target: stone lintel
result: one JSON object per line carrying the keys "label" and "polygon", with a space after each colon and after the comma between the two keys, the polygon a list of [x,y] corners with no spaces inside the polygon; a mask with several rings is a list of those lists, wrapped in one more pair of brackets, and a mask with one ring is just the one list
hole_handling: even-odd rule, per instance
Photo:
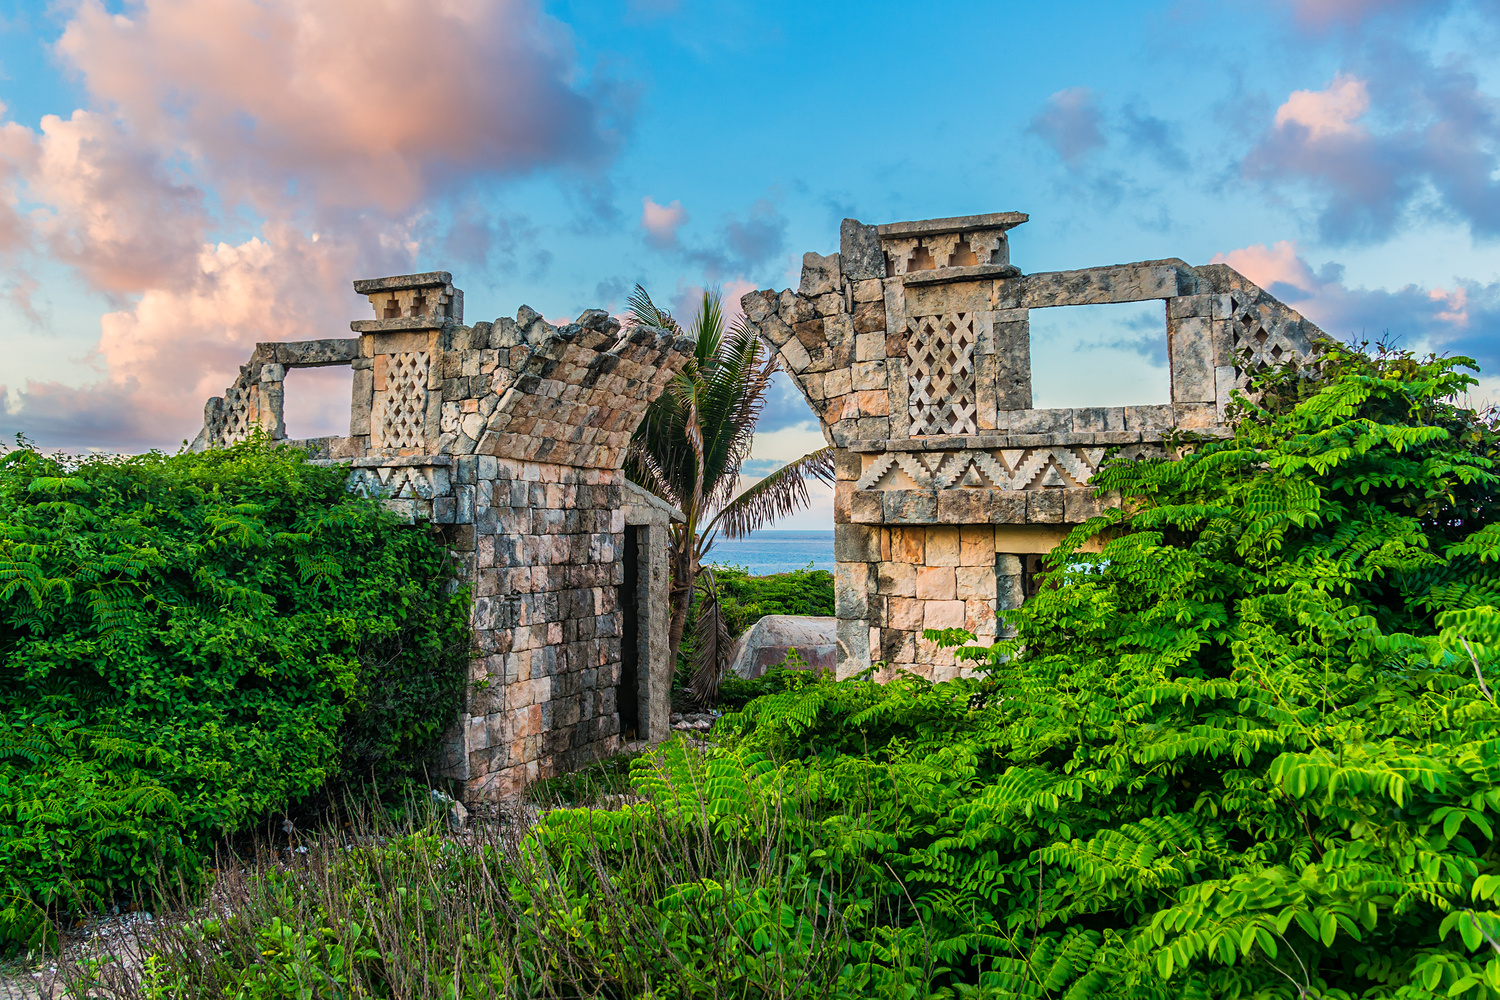
{"label": "stone lintel", "polygon": [[352,285],[357,294],[365,295],[386,291],[411,289],[447,285],[452,285],[452,274],[445,271],[434,271],[421,273],[355,280]]}
{"label": "stone lintel", "polygon": [[360,320],[351,321],[350,326],[351,330],[362,334],[440,329],[458,322],[454,317],[416,317],[415,318],[401,317],[388,319]]}
{"label": "stone lintel", "polygon": [[1028,221],[1030,215],[1020,212],[1004,212],[970,216],[911,221],[882,224],[877,227],[879,236],[883,238],[897,238],[934,235],[983,229],[996,229],[1007,230]]}
{"label": "stone lintel", "polygon": [[269,342],[256,344],[257,355],[264,347],[276,363],[291,368],[306,368],[348,364],[359,356],[359,338],[331,338],[318,340],[290,342]]}
{"label": "stone lintel", "polygon": [[1067,271],[1033,273],[1019,278],[1000,280],[995,287],[996,301],[1003,308],[1044,308],[1060,306],[1120,303],[1169,299],[1199,293],[1199,276],[1193,268],[1179,258],[1119,264]]}
{"label": "stone lintel", "polygon": [[355,458],[345,463],[354,468],[371,468],[390,467],[394,468],[417,467],[451,467],[454,463],[454,458],[446,455],[412,455],[410,456],[393,456],[389,457],[375,456]]}
{"label": "stone lintel", "polygon": [[659,519],[662,524],[685,522],[685,515],[680,509],[627,479],[622,484],[624,496],[624,507],[627,525],[655,523]]}
{"label": "stone lintel", "polygon": [[934,285],[988,278],[1010,279],[1020,276],[1020,269],[1013,264],[982,264],[966,266],[937,268],[905,273],[901,278],[904,286],[925,285]]}

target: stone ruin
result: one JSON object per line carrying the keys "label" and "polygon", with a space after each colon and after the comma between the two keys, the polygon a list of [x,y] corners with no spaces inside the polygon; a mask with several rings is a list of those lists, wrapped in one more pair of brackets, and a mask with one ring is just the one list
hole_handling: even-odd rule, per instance
{"label": "stone ruin", "polygon": [[[925,628],[965,627],[986,642],[1002,633],[998,613],[1019,605],[1038,583],[1041,556],[1108,501],[1088,485],[1107,455],[1153,456],[1175,430],[1223,436],[1229,398],[1262,366],[1304,361],[1319,349],[1322,332],[1226,265],[1191,266],[1174,259],[1024,276],[1009,260],[1007,232],[1028,216],[999,214],[871,226],[845,219],[838,254],[805,254],[799,289],[751,292],[741,299],[748,322],[771,344],[812,408],[836,454],[837,671],[845,676],[878,661],[937,680],[958,674],[953,656],[920,637]],[[627,444],[646,407],[693,353],[692,340],[643,329],[629,331],[600,309],[557,327],[523,305],[514,318],[464,325],[462,295],[446,271],[355,281],[376,317],[352,322],[353,338],[258,344],[232,387],[208,401],[195,449],[230,445],[257,430],[349,469],[349,486],[441,531],[458,560],[458,579],[471,587],[475,647],[460,720],[447,737],[440,774],[464,782],[470,798],[512,794],[531,781],[575,768],[634,739],[661,740],[669,734],[667,531],[682,513],[625,480],[622,470]],[[1163,300],[1172,402],[1163,405],[1038,409],[1032,407],[1028,311],[1041,307]],[[335,365],[354,370],[349,435],[287,441],[282,413],[286,370]]]}
{"label": "stone ruin", "polygon": [[[458,579],[471,587],[475,645],[459,723],[446,737],[440,774],[463,782],[471,798],[512,794],[531,781],[577,768],[633,739],[661,740],[668,736],[672,669],[667,653],[667,530],[682,513],[625,480],[621,470],[628,441],[649,403],[693,353],[692,339],[643,329],[628,331],[602,310],[587,311],[570,324],[555,326],[524,305],[514,318],[463,325],[463,297],[446,271],[355,281],[355,291],[368,297],[376,318],[352,321],[353,338],[258,344],[225,396],[209,399],[194,450],[231,444],[261,429],[272,439],[308,449],[311,459],[348,466],[350,488],[379,498],[411,519],[435,524],[458,559]],[[287,441],[282,413],[286,370],[334,365],[354,370],[349,435]]]}
{"label": "stone ruin", "polygon": [[[923,629],[966,628],[987,643],[1002,634],[998,613],[1017,606],[1038,586],[1042,557],[1071,529],[1110,503],[1088,485],[1107,455],[1158,456],[1174,430],[1210,437],[1228,435],[1224,407],[1266,365],[1304,363],[1326,338],[1315,326],[1225,264],[1194,267],[1175,259],[1025,275],[1010,263],[1007,232],[1029,218],[1014,212],[873,226],[844,219],[838,254],[806,253],[798,290],[748,292],[741,300],[747,319],[775,349],[816,415],[836,456],[835,521],[837,668],[842,677],[883,660],[883,677],[904,669],[938,681],[960,672],[954,656],[922,638]],[[1032,405],[1029,314],[1034,308],[1162,300],[1172,401],[1163,405],[1037,409]]]}

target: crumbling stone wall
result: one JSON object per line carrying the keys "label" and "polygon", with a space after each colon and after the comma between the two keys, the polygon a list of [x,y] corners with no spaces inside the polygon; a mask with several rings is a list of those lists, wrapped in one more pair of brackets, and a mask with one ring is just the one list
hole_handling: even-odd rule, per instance
{"label": "crumbling stone wall", "polygon": [[[871,226],[844,220],[839,254],[805,254],[799,289],[752,291],[741,299],[747,319],[774,348],[815,412],[836,455],[835,544],[840,673],[862,669],[875,660],[939,680],[959,672],[953,657],[921,638],[923,628],[965,627],[987,642],[999,635],[997,613],[1019,605],[1035,582],[1039,555],[1107,503],[1089,484],[1107,457],[1161,454],[1164,440],[1175,428],[1209,436],[1226,434],[1224,407],[1262,365],[1304,363],[1319,347],[1322,331],[1224,264],[1194,267],[1175,259],[1027,275],[1010,263],[1007,232],[1029,218],[1020,212]],[[1034,409],[1031,394],[1029,310],[1038,307],[1163,300],[1172,402],[1160,405]]]}
{"label": "crumbling stone wall", "polygon": [[[351,487],[382,499],[409,517],[438,524],[459,562],[457,578],[470,587],[476,648],[461,721],[446,744],[443,773],[464,781],[472,795],[500,796],[619,748],[621,638],[631,614],[648,618],[646,635],[659,633],[665,610],[664,554],[645,553],[648,575],[639,607],[619,607],[627,516],[641,501],[626,502],[622,465],[628,441],[647,406],[693,352],[692,340],[647,330],[625,331],[602,310],[585,311],[574,323],[555,326],[524,305],[515,317],[463,326],[462,297],[446,271],[354,282],[357,293],[368,296],[377,318],[350,323],[358,338],[258,346],[234,385],[208,403],[196,447],[223,446],[259,428],[281,440],[285,368],[348,363],[355,373],[349,435],[296,442],[319,460],[349,465]],[[664,738],[671,666],[647,639],[644,711],[629,712],[642,738]],[[667,516],[658,511],[635,519],[649,524]],[[645,542],[665,544],[665,528]]]}

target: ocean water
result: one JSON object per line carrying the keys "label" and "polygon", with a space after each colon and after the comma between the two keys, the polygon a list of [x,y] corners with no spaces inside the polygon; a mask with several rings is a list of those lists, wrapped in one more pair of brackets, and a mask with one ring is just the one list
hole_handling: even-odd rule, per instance
{"label": "ocean water", "polygon": [[708,563],[747,568],[752,575],[766,575],[811,567],[832,572],[834,568],[833,530],[774,530],[768,529],[755,532],[745,538],[729,540],[721,538],[717,540],[708,554]]}

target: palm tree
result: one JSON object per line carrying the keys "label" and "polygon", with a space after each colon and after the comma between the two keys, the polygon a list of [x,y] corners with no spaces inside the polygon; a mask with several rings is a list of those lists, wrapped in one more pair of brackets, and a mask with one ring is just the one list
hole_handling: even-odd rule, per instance
{"label": "palm tree", "polygon": [[[720,615],[712,572],[702,566],[717,537],[739,538],[809,504],[808,479],[813,476],[833,485],[833,450],[825,446],[782,467],[742,492],[738,490],[741,466],[751,450],[754,431],[777,363],[742,318],[726,331],[718,293],[706,291],[689,333],[697,337],[694,356],[648,409],[631,442],[625,470],[632,481],[683,510],[685,522],[670,528],[671,589],[670,655],[675,664],[695,590],[704,592],[696,629],[697,655],[690,690],[700,704],[713,701],[728,653],[729,636]],[[680,333],[679,323],[638,285],[629,301],[628,324]]]}

